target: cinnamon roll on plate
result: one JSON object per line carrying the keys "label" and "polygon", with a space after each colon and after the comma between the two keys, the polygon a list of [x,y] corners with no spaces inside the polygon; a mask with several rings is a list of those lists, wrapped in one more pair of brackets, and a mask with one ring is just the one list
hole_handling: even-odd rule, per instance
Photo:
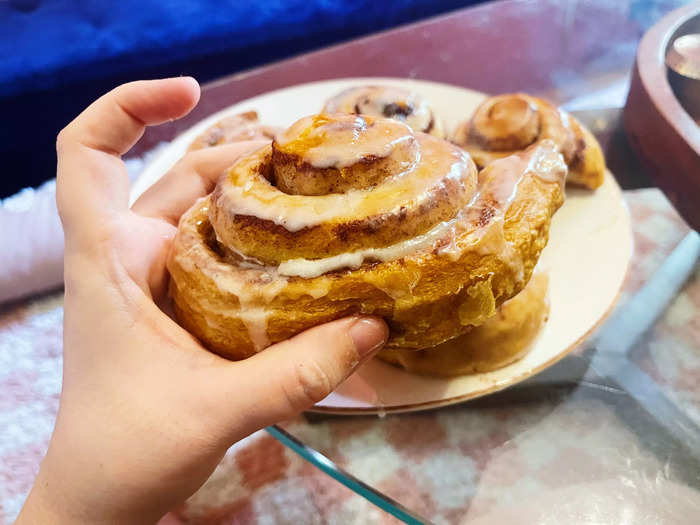
{"label": "cinnamon roll on plate", "polygon": [[392,118],[406,123],[415,131],[427,133],[440,138],[445,136],[444,127],[441,119],[436,116],[432,107],[427,100],[414,91],[394,86],[372,85],[349,88],[342,91],[328,100],[322,110],[326,113],[336,113],[363,114],[378,117]]}
{"label": "cinnamon roll on plate", "polygon": [[[561,187],[562,171],[575,172],[577,154],[557,134],[532,138],[530,123],[514,134],[518,141],[484,141],[495,134],[481,126],[479,147],[450,144],[417,130],[422,126],[391,108],[395,119],[380,115],[315,116],[324,101],[377,84],[420,95],[444,129],[455,130],[489,97],[455,86],[412,80],[364,78],[314,82],[264,94],[232,106],[198,123],[161,150],[134,185],[132,199],[160,177],[204,134],[204,145],[220,143],[206,131],[228,118],[256,110],[264,123],[284,126],[271,143],[228,169],[214,193],[199,202],[183,216],[170,259],[172,294],[181,323],[218,353],[237,360],[316,323],[361,311],[383,316],[391,326],[391,342],[381,356],[395,364],[372,359],[313,410],[329,413],[369,413],[419,410],[459,402],[507,387],[544,369],[573,349],[609,313],[623,282],[631,251],[629,216],[614,178],[607,171],[595,192],[568,183],[564,205]],[[530,278],[535,265],[549,277],[546,300],[538,273]],[[243,118],[244,128],[259,123]],[[491,156],[482,163],[479,150]],[[538,114],[539,128],[547,119]]]}
{"label": "cinnamon roll on plate", "polygon": [[260,124],[258,115],[256,111],[247,111],[242,113],[226,117],[216,123],[208,128],[191,143],[188,149],[190,151],[236,142],[251,140],[263,140],[267,139],[272,140],[277,132],[281,131],[281,128]]}
{"label": "cinnamon roll on plate", "polygon": [[483,168],[493,161],[511,155],[543,140],[550,140],[554,142],[566,161],[569,171],[567,182],[590,189],[595,189],[602,184],[605,172],[605,162],[601,148],[594,136],[572,116],[542,99],[521,93],[490,96],[478,106],[472,117],[459,125],[453,135],[453,141],[468,151],[479,167]]}

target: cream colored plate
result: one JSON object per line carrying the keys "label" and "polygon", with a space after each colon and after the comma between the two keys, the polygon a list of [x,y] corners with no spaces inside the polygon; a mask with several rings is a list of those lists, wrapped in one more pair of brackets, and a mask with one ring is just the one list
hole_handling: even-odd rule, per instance
{"label": "cream colored plate", "polygon": [[[551,311],[549,320],[532,349],[522,360],[496,371],[448,379],[424,377],[408,373],[376,360],[370,362],[313,409],[326,413],[361,414],[422,410],[456,403],[503,389],[529,377],[558,361],[574,348],[607,316],[615,302],[626,274],[632,250],[632,239],[629,215],[623,202],[620,189],[609,172],[603,186],[594,192],[567,189],[567,201],[553,219],[549,242],[540,260],[540,267],[549,272]],[[132,189],[133,200],[168,170],[185,152],[190,142],[206,128],[225,116],[255,109],[265,124],[287,126],[302,116],[318,112],[327,98],[348,87],[369,84],[401,85],[416,91],[428,99],[450,130],[470,115],[485,95],[450,85],[403,79],[373,79],[347,79],[309,83],[264,94],[232,106],[202,121],[175,139],[144,171]]]}

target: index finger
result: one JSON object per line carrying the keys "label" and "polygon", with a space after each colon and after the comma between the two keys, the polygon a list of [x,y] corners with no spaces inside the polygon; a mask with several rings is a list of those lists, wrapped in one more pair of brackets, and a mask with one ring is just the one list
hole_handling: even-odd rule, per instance
{"label": "index finger", "polygon": [[199,87],[193,78],[173,78],[152,81],[139,81],[122,85],[99,98],[62,130],[57,139],[57,203],[67,236],[76,233],[88,234],[92,224],[99,222],[99,218],[110,211],[127,210],[129,183],[125,167],[120,158],[142,135],[145,127],[181,117],[193,108],[199,97]]}

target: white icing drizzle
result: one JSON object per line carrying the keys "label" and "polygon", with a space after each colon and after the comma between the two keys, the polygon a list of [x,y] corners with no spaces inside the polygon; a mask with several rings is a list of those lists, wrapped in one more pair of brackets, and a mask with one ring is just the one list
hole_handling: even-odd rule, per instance
{"label": "white icing drizzle", "polygon": [[[562,177],[562,164],[564,160],[562,156],[538,154],[540,155],[533,155],[528,166],[528,170],[534,173],[542,180],[549,183],[557,183],[560,187],[561,191],[564,192],[565,186],[565,173]],[[557,146],[555,142],[550,139],[541,140],[540,147],[557,150]]]}
{"label": "white icing drizzle", "polygon": [[[398,259],[414,253],[432,250],[439,240],[450,239],[437,250],[439,254],[458,260],[467,246],[482,255],[496,254],[510,266],[520,280],[523,276],[522,262],[517,250],[504,238],[504,216],[516,195],[518,186],[527,173],[534,173],[545,182],[563,184],[566,169],[560,154],[556,153],[556,145],[545,143],[528,157],[514,156],[501,160],[490,170],[498,172],[489,182],[455,218],[438,224],[424,234],[385,247],[364,249],[319,259],[296,258],[280,262],[278,269],[280,275],[313,278],[338,269],[357,269],[367,260],[384,262]],[[486,201],[493,214],[484,226],[474,228],[484,205]]]}
{"label": "white icing drizzle", "polygon": [[348,252],[325,258],[312,260],[301,258],[287,260],[280,263],[278,269],[279,275],[294,276],[306,278],[312,278],[337,269],[346,268],[357,269],[367,260],[374,260],[384,262],[397,259],[425,249],[430,248],[452,228],[456,219],[440,223],[424,234],[400,242],[386,247],[376,248],[369,248],[352,252]]}
{"label": "white icing drizzle", "polygon": [[[333,270],[344,268],[358,268],[366,260],[389,261],[434,250],[439,244],[436,254],[458,260],[467,248],[483,255],[495,255],[512,268],[522,281],[523,266],[519,254],[504,236],[504,218],[525,174],[533,174],[547,183],[563,185],[566,172],[566,165],[552,142],[546,140],[534,150],[494,162],[480,174],[480,190],[468,205],[451,220],[439,223],[422,235],[383,248],[370,248],[316,260],[298,259],[283,261],[277,268],[262,266],[250,260],[231,263],[213,257],[196,226],[206,220],[210,197],[203,198],[183,216],[181,221],[191,221],[189,227],[181,228],[175,241],[182,248],[175,251],[177,261],[185,271],[201,270],[224,293],[237,297],[240,307],[220,314],[229,317],[236,317],[245,324],[251,341],[257,351],[268,346],[267,320],[272,311],[267,306],[289,285],[287,277],[315,278]],[[438,171],[437,177],[459,177],[463,172],[460,164],[466,161],[453,154],[449,170]],[[329,291],[329,282],[321,280],[318,286],[309,288],[305,293],[317,299]],[[355,191],[338,197],[345,198],[349,195],[360,194],[353,202],[356,206],[366,205],[370,193]],[[439,160],[430,157],[426,168],[430,174]],[[488,219],[480,227],[481,217],[485,210],[489,211]],[[397,200],[406,204],[406,195],[401,195]],[[282,208],[276,208],[276,212],[282,213]],[[377,198],[373,192],[371,201]],[[312,215],[316,209],[306,213]],[[391,186],[391,182],[381,186]]]}
{"label": "white icing drizzle", "polygon": [[[256,306],[248,306],[244,307],[242,303],[240,309],[222,309],[220,305],[214,306],[206,303],[211,311],[216,311],[218,315],[227,318],[238,318],[245,326],[255,351],[258,352],[269,346],[271,342],[269,339],[267,328],[267,321],[273,311],[264,307]],[[218,317],[206,316],[202,316],[209,327],[214,331],[223,332],[227,329],[225,323],[217,322]]]}
{"label": "white icing drizzle", "polygon": [[[251,268],[243,269],[240,262],[234,266],[228,263],[215,259],[202,241],[201,236],[196,227],[199,223],[193,223],[193,227],[181,228],[175,241],[183,248],[175,251],[178,264],[186,271],[193,272],[199,268],[223,293],[235,296],[239,302],[239,308],[224,312],[217,309],[222,316],[239,318],[248,330],[250,338],[257,352],[269,345],[267,334],[267,319],[271,313],[266,306],[287,287],[288,282],[285,276],[281,276],[275,269],[248,263]],[[193,213],[206,217],[209,196],[201,199],[183,216],[182,221],[190,220]],[[220,331],[223,327],[211,327]]]}
{"label": "white icing drizzle", "polygon": [[244,306],[242,302],[238,316],[245,326],[248,331],[249,336],[256,352],[259,352],[271,344],[267,329],[267,322],[268,318],[271,314],[271,310],[261,307],[252,307]]}
{"label": "white icing drizzle", "polygon": [[269,152],[269,148],[264,148],[240,161],[230,169],[228,177],[220,182],[220,192],[214,205],[238,215],[246,215],[273,222],[292,232],[327,222],[342,222],[390,213],[402,207],[420,206],[430,194],[430,190],[445,184],[445,179],[458,179],[468,173],[470,160],[468,154],[445,142],[432,138],[426,138],[421,142],[422,152],[407,169],[393,176],[371,189],[346,191],[346,193],[317,196],[291,195],[281,192],[258,174],[255,168]]}
{"label": "white icing drizzle", "polygon": [[[417,151],[415,139],[408,126],[400,122],[383,120],[381,126],[375,126],[372,118],[360,116],[338,115],[326,123],[314,124],[319,121],[324,122],[324,116],[316,116],[306,117],[296,122],[285,132],[276,137],[276,146],[283,152],[290,148],[306,162],[317,168],[341,168],[353,165],[360,159],[370,157],[384,158],[400,147],[409,148],[414,157]],[[296,144],[300,139],[302,143],[319,144],[306,147],[301,151],[297,151]]]}

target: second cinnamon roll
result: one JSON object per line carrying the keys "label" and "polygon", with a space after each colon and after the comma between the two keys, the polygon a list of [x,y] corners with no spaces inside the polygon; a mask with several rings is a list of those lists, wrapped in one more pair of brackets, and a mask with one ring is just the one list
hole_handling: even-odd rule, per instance
{"label": "second cinnamon roll", "polygon": [[605,171],[605,162],[601,148],[594,136],[572,116],[542,99],[521,93],[492,96],[480,104],[471,118],[460,125],[455,132],[452,140],[471,154],[480,169],[493,161],[523,150],[544,140],[554,141],[569,167],[568,182],[591,189],[595,189],[602,184]]}
{"label": "second cinnamon roll", "polygon": [[415,131],[427,133],[440,138],[445,136],[443,123],[436,115],[429,103],[418,94],[405,88],[379,85],[375,86],[363,86],[346,89],[328,100],[323,108],[323,112],[332,113],[364,114],[370,116],[391,118],[406,123]]}
{"label": "second cinnamon roll", "polygon": [[248,111],[242,113],[226,117],[208,128],[191,143],[188,149],[190,151],[237,142],[251,140],[271,140],[281,130],[276,127],[260,124],[258,115],[256,111]]}

